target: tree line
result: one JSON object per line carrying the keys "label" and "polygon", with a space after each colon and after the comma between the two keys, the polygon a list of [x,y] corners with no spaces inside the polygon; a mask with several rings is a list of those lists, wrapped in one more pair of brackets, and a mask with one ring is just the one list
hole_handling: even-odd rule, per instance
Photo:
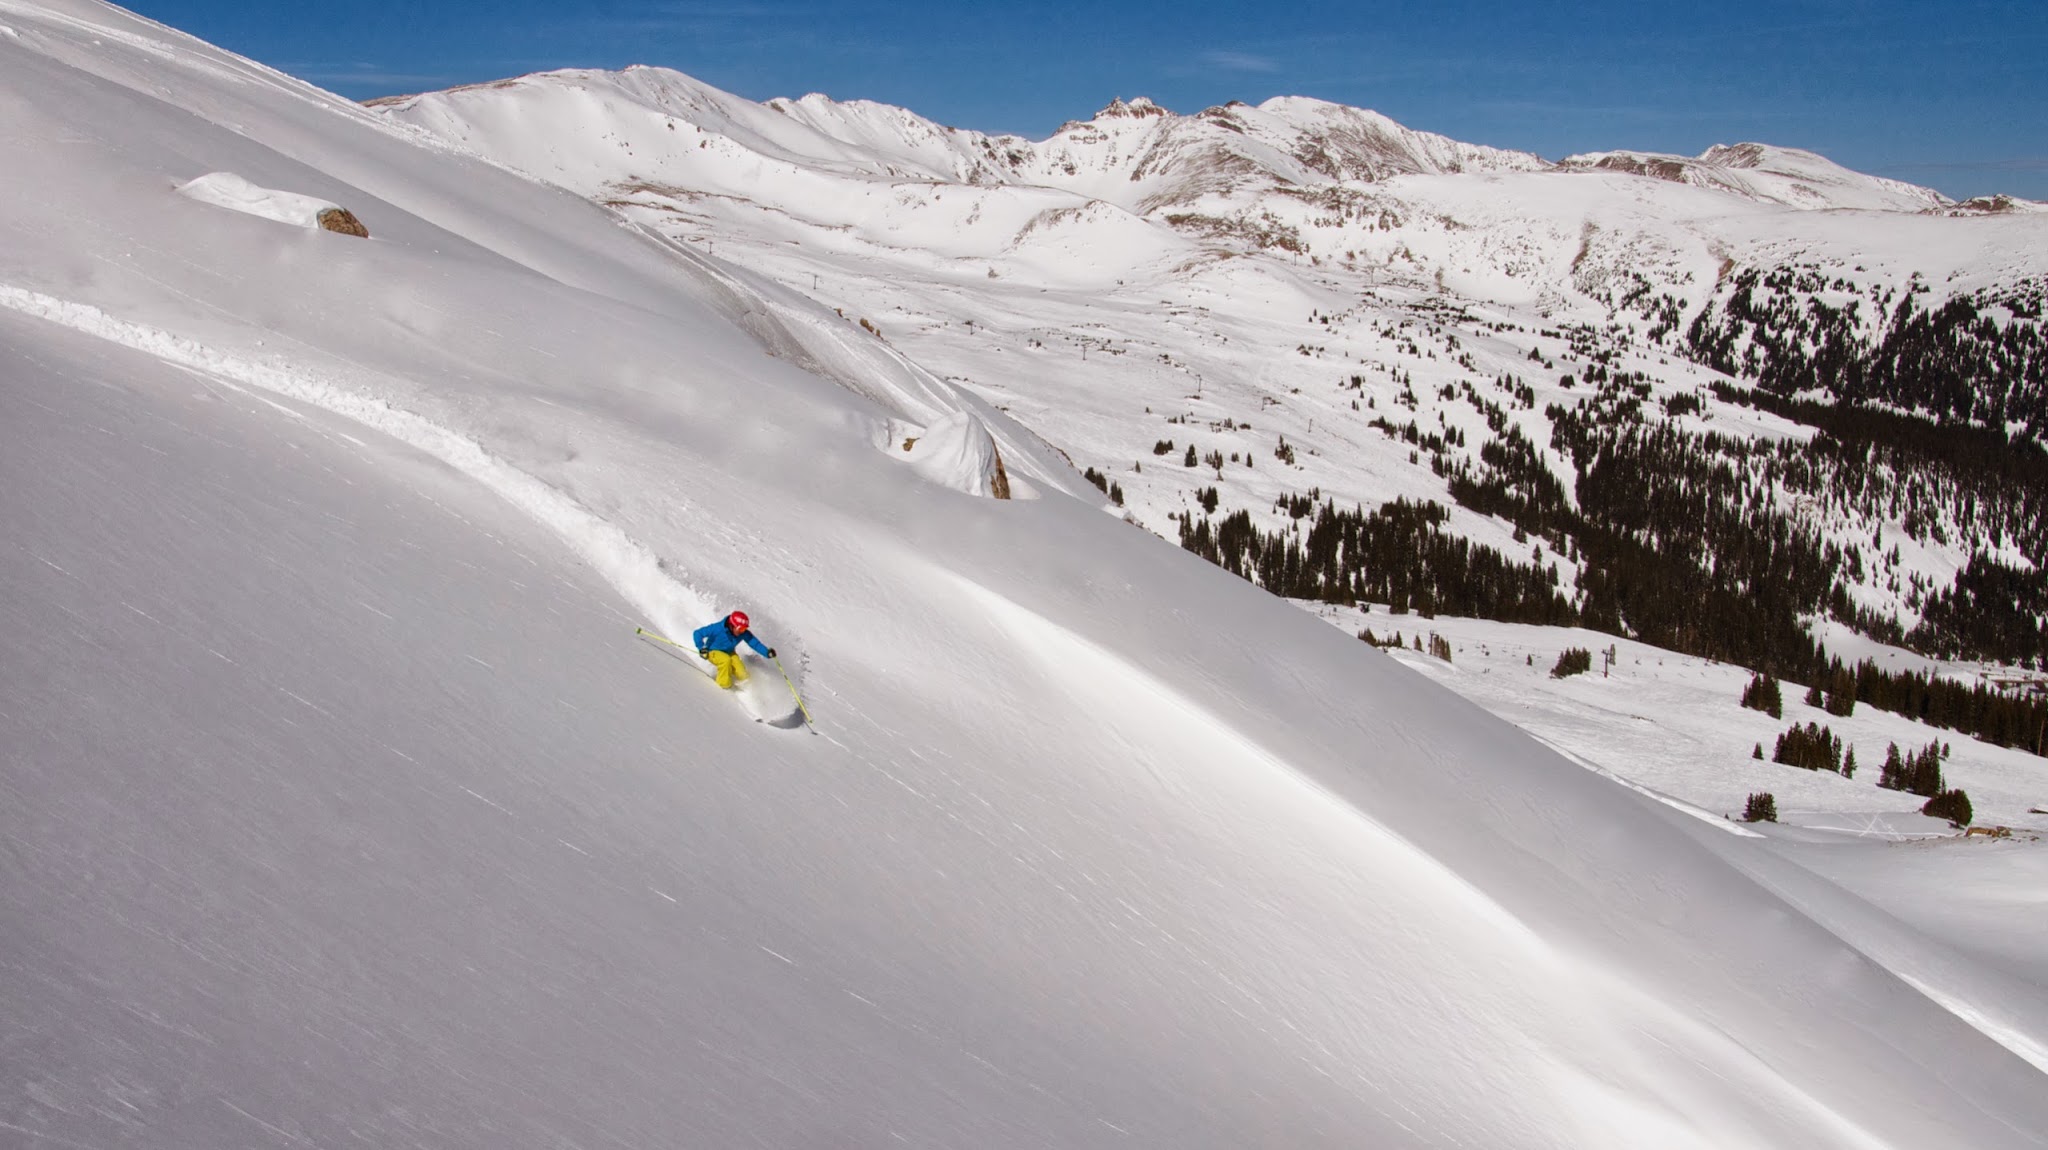
{"label": "tree line", "polygon": [[1950,423],[1995,428],[2018,425],[2035,441],[2048,441],[2048,335],[2040,324],[2045,288],[2040,282],[1958,295],[1922,306],[1921,297],[1932,292],[1918,277],[1902,291],[1870,289],[1805,268],[1751,268],[1734,274],[1721,301],[1710,301],[1688,326],[1682,348],[1691,359],[1780,395],[1820,392],[1850,405],[1880,403]]}

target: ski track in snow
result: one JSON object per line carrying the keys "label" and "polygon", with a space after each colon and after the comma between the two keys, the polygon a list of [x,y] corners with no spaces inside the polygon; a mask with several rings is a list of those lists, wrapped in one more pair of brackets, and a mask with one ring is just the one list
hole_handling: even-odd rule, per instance
{"label": "ski track in snow", "polygon": [[[156,357],[176,367],[266,391],[339,415],[415,448],[480,483],[553,532],[646,617],[674,630],[684,620],[717,614],[711,599],[688,583],[664,572],[662,561],[619,528],[588,510],[563,492],[506,463],[475,440],[418,415],[294,368],[252,362],[158,328],[117,318],[99,308],[0,283],[0,306]],[[302,413],[262,399],[297,419]],[[700,672],[694,661],[680,660]]]}

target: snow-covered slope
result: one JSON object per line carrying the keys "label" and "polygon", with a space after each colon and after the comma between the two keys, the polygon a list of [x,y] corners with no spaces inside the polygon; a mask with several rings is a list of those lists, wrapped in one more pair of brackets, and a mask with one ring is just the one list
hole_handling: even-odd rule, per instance
{"label": "snow-covered slope", "polygon": [[[33,1145],[766,1145],[1811,1146],[2042,1145],[2048,1119],[2029,1021],[1958,968],[1923,960],[1908,982],[1816,918],[1846,898],[1798,892],[1759,847],[1585,771],[1323,623],[1070,496],[1082,483],[1026,430],[819,304],[170,30],[86,0],[0,4],[0,628],[0,840],[5,842],[0,1129]],[[814,702],[816,735],[756,725],[635,624],[676,632],[743,604]],[[176,193],[207,172],[355,212],[371,239],[307,230]],[[998,450],[1021,499],[977,494]]]}

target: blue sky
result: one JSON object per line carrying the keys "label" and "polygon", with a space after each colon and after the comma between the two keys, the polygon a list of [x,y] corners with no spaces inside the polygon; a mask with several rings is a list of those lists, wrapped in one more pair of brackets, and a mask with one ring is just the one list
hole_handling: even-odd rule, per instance
{"label": "blue sky", "polygon": [[1998,191],[2048,198],[2048,0],[1918,3],[1883,0],[1542,5],[1491,0],[1447,0],[1434,4],[1335,3],[1290,5],[1132,0],[1090,5],[1022,0],[987,7],[908,0],[832,3],[774,0],[609,0],[605,2],[358,0],[339,9],[212,0],[130,0],[135,10],[355,98],[423,90],[557,67],[669,66],[754,100],[810,92],[895,103],[949,125],[1040,137],[1120,96],[1146,95],[1177,111],[1293,93],[1375,108],[1414,128],[1550,156],[1619,147],[1693,154],[1712,144],[1753,140],[1814,149],[1854,168],[1930,185],[1958,197]]}

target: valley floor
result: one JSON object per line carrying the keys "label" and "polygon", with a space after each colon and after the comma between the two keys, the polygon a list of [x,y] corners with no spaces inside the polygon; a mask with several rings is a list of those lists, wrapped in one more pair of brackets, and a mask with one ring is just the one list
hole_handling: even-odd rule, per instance
{"label": "valley floor", "polygon": [[[1785,683],[1782,719],[1738,706],[1750,670],[1582,629],[1523,625],[1443,616],[1391,615],[1383,605],[1358,609],[1302,604],[1351,634],[1369,628],[1382,643],[1399,634],[1407,645],[1389,655],[1513,723],[1582,764],[1713,817],[1740,818],[1748,794],[1767,791],[1777,797],[1778,835],[1867,837],[1889,841],[1956,836],[1945,822],[1918,814],[1923,798],[1875,785],[1888,743],[1909,754],[1936,740],[1951,750],[1942,767],[1949,784],[1969,792],[1979,826],[2008,826],[2017,833],[2048,834],[2048,758],[1992,745],[1863,705],[1846,719],[1803,704],[1801,686]],[[1853,778],[1770,762],[1776,738],[1790,726],[1812,723],[1827,727],[1855,751],[1858,768]],[[1567,647],[1593,652],[1592,672],[1560,679],[1550,672]],[[1438,634],[1450,643],[1450,662],[1412,648]],[[1927,661],[1895,652],[1915,667]]]}
{"label": "valley floor", "polygon": [[[1783,855],[1915,928],[2048,992],[2048,759],[1998,747],[1862,705],[1846,719],[1803,704],[1799,688],[1785,683],[1783,719],[1738,706],[1748,670],[1586,630],[1389,613],[1383,605],[1358,609],[1303,602],[1301,607],[1354,634],[1369,628],[1381,643],[1398,636],[1406,643],[1387,655],[1509,721],[1589,769],[1742,836],[1762,836]],[[1952,750],[1942,768],[1949,784],[1970,793],[1979,828],[2007,827],[2009,839],[1970,836],[1920,812],[1921,797],[1875,786],[1887,743],[1909,753],[1937,740]],[[1770,762],[1776,736],[1789,726],[1809,723],[1825,725],[1857,751],[1859,769],[1853,778]],[[1559,679],[1550,674],[1561,652],[1574,646],[1595,652],[1592,672]],[[1776,796],[1778,823],[1739,823],[1747,795],[1761,791]],[[1413,649],[1435,635],[1450,643],[1451,661]],[[1868,653],[1892,663],[1926,664],[1909,653],[1881,647]]]}

